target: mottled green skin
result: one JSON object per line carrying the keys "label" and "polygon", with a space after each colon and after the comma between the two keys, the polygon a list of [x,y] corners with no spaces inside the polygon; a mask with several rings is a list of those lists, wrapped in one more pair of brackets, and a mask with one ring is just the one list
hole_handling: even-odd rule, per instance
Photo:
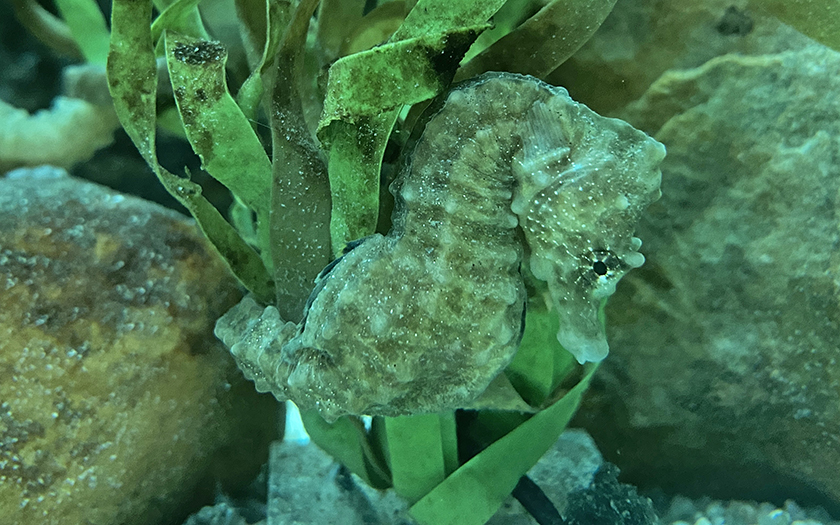
{"label": "mottled green skin", "polygon": [[[520,339],[526,293],[520,269],[523,259],[522,232],[531,251],[532,271],[547,282],[568,344],[581,361],[599,359],[606,355],[606,341],[597,319],[597,306],[624,272],[643,261],[632,233],[642,209],[658,197],[658,164],[664,154],[661,145],[621,121],[602,118],[568,98],[566,92],[529,77],[507,74],[485,75],[450,92],[441,110],[432,116],[416,144],[410,163],[391,188],[397,202],[390,234],[369,236],[320,278],[301,327],[282,322],[273,307],[264,309],[247,300],[220,320],[216,330],[258,388],[307,407],[317,407],[328,420],[346,413],[389,415],[439,411],[463,406],[480,394],[514,356]],[[607,276],[593,274],[593,262],[603,259],[609,264]],[[575,213],[590,224],[581,227]]]}

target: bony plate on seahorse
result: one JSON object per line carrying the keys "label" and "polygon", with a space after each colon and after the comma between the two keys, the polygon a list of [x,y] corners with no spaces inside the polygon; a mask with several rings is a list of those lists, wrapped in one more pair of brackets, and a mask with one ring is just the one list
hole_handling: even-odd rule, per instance
{"label": "bony plate on seahorse", "polygon": [[319,275],[301,324],[283,322],[274,306],[261,306],[248,297],[219,320],[215,332],[229,348],[243,371],[261,391],[270,391],[280,400],[290,399],[303,408],[317,408],[329,421],[344,414],[397,415],[441,411],[465,406],[478,396],[512,359],[521,339],[526,295],[521,265],[526,263],[534,277],[545,282],[560,323],[558,341],[581,362],[602,360],[609,353],[606,337],[597,316],[600,302],[614,292],[617,281],[629,270],[642,265],[641,241],[632,235],[641,214],[660,194],[660,164],[665,154],[664,146],[622,121],[603,117],[571,99],[566,91],[532,77],[505,73],[489,73],[453,87],[430,111],[422,134],[413,145],[413,153],[391,188],[396,200],[390,233],[365,238]]}

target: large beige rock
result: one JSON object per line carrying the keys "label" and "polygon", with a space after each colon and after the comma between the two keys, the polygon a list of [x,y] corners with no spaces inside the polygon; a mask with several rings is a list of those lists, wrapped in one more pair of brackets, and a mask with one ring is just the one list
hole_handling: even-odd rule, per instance
{"label": "large beige rock", "polygon": [[840,230],[838,226],[840,186],[840,54],[817,45],[801,51],[754,57],[726,55],[693,70],[667,72],[623,116],[667,146],[669,152],[663,164],[662,199],[651,206],[639,229],[647,264],[624,280],[607,308],[611,352],[578,419],[592,432],[608,460],[616,462],[630,481],[682,491],[770,500],[787,497],[818,498],[818,491],[840,502]]}
{"label": "large beige rock", "polygon": [[230,356],[212,336],[212,324],[239,296],[237,284],[207,246],[192,223],[159,206],[40,168],[41,175],[14,176],[0,180],[0,514],[3,524],[86,524],[169,523],[184,517],[204,489],[215,490],[216,481],[235,483],[250,476],[267,455],[267,444],[274,433],[275,403],[266,396],[258,396],[237,370]]}
{"label": "large beige rock", "polygon": [[548,78],[548,82],[566,87],[574,98],[602,114],[614,114],[629,102],[638,99],[660,75],[670,69],[685,69],[697,67],[714,57],[729,53],[750,55],[774,53],[801,48],[810,44],[810,40],[774,17],[754,8],[748,0],[618,0],[613,11],[594,35],[579,51]]}

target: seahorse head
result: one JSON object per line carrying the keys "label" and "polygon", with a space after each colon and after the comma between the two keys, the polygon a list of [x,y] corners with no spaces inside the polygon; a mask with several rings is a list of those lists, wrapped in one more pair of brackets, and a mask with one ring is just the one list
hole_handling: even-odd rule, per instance
{"label": "seahorse head", "polygon": [[642,265],[645,257],[638,251],[642,242],[632,235],[642,211],[659,197],[660,172],[658,166],[665,154],[664,146],[622,121],[600,117],[583,105],[572,101],[563,88],[551,88],[555,96],[534,103],[520,124],[522,147],[514,156],[512,170],[517,180],[517,189],[510,208],[517,214],[529,248],[529,267],[534,276],[547,284],[552,303],[560,319],[560,327],[557,337],[561,344],[581,362],[602,360],[608,354],[608,344],[598,313],[602,301],[614,293],[617,282],[631,269]]}

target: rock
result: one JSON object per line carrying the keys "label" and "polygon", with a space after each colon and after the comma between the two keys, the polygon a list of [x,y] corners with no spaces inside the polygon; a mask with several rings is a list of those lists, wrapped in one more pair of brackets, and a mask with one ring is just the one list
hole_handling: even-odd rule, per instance
{"label": "rock", "polygon": [[[603,459],[594,441],[586,431],[578,429],[567,429],[554,444],[527,473],[528,482],[521,481],[514,491],[514,496],[527,503],[530,513],[515,497],[509,497],[503,506],[486,525],[534,525],[538,523],[556,523],[562,514],[565,517],[570,494],[591,488],[597,473],[604,465]],[[533,492],[541,492],[547,501],[540,502],[541,496]],[[538,514],[540,519],[534,519]]]}
{"label": "rock", "polygon": [[613,11],[591,39],[569,60],[547,78],[550,83],[566,87],[574,99],[587,105],[601,114],[613,114],[629,102],[638,99],[661,74],[670,69],[684,69],[697,67],[714,57],[728,53],[737,53],[746,55],[767,54],[802,48],[810,44],[811,40],[773,17],[752,8],[748,0],[705,0],[697,2],[686,2],[679,0],[618,0]]}
{"label": "rock", "polygon": [[569,429],[564,432],[555,443],[529,471],[527,475],[538,485],[558,510],[562,512],[566,509],[569,494],[574,492],[589,489],[596,474],[604,465],[603,458],[591,436],[586,431],[579,429]]}
{"label": "rock", "polygon": [[0,172],[24,166],[37,166],[47,164],[68,168],[90,159],[96,151],[112,144],[114,132],[120,129],[120,124],[112,104],[108,90],[105,67],[87,64],[80,66],[68,66],[63,73],[66,95],[54,97],[49,109],[41,109],[31,114],[27,111],[0,100],[0,119],[4,124],[0,130]]}
{"label": "rock", "polygon": [[769,503],[760,503],[745,501],[713,501],[706,498],[696,501],[677,495],[670,503],[662,515],[662,523],[674,525],[698,525],[720,523],[728,525],[840,525],[840,522],[832,521],[824,509],[803,509],[794,502],[789,500],[784,502],[783,509]]}
{"label": "rock", "polygon": [[191,516],[185,521],[183,525],[248,525],[248,523],[239,513],[236,508],[231,506],[224,501],[213,506],[207,506]]}
{"label": "rock", "polygon": [[377,491],[365,485],[363,481],[336,462],[329,455],[313,444],[287,441],[279,441],[272,444],[271,450],[268,501],[268,523],[288,525],[329,524],[356,525],[408,525],[414,522],[405,514],[408,506],[393,490]]}
{"label": "rock", "polygon": [[[634,487],[618,482],[618,468],[604,460],[591,436],[586,431],[579,429],[570,429],[565,431],[549,450],[527,474],[527,478],[542,492],[557,512],[540,512],[540,506],[525,504],[531,510],[530,514],[513,500],[508,506],[515,511],[500,510],[487,525],[532,525],[536,523],[562,523],[573,525],[645,525],[658,523],[652,502],[647,498],[638,495]],[[535,500],[520,490],[523,485],[521,481],[514,494],[520,501]],[[537,514],[544,514],[535,521]]]}
{"label": "rock", "polygon": [[617,463],[632,483],[694,494],[780,503],[789,497],[805,505],[840,502],[840,402],[840,235],[837,218],[840,192],[840,54],[816,44],[801,51],[761,56],[725,55],[692,70],[667,72],[621,116],[665,144],[669,152],[663,164],[662,199],[650,207],[637,233],[645,242],[646,265],[623,281],[607,308],[611,357],[605,361],[576,422],[588,428],[608,460]]}
{"label": "rock", "polygon": [[244,381],[226,351],[212,336],[213,322],[240,297],[236,283],[199,234],[192,222],[158,206],[65,176],[61,170],[42,168],[9,173],[0,183],[0,493],[0,514],[4,523],[175,523],[211,497],[217,481],[228,487],[253,477],[275,432],[276,405],[272,399],[259,395]]}
{"label": "rock", "polygon": [[649,499],[638,495],[635,487],[618,482],[619,469],[614,465],[606,463],[597,472],[589,488],[570,493],[563,517],[568,525],[658,525],[658,518]]}

